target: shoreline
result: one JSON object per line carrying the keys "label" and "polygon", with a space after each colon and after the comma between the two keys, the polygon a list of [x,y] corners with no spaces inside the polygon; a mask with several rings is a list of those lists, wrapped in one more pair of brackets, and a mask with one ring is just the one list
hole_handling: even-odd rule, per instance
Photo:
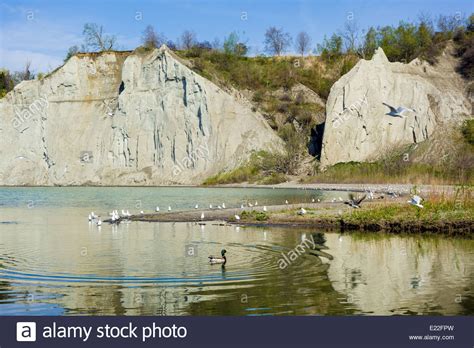
{"label": "shoreline", "polygon": [[430,193],[452,193],[459,185],[454,184],[450,185],[433,185],[423,184],[419,185],[413,184],[378,184],[356,183],[343,183],[339,184],[333,183],[302,183],[291,181],[272,185],[241,183],[229,184],[207,185],[198,184],[194,185],[190,184],[146,185],[0,185],[0,189],[5,188],[169,188],[193,188],[214,189],[237,188],[266,189],[286,189],[309,190],[335,191],[348,192],[365,192],[370,189],[373,193],[382,193],[386,194],[391,192],[395,192],[399,194],[409,194],[411,189],[415,186],[419,193],[425,194]]}
{"label": "shoreline", "polygon": [[[225,225],[229,224],[241,226],[263,226],[336,229],[342,232],[357,231],[380,232],[395,234],[407,233],[422,234],[433,234],[473,238],[474,219],[467,217],[463,219],[435,219],[431,220],[415,219],[378,219],[374,220],[367,218],[357,219],[358,214],[371,214],[379,209],[394,208],[406,210],[408,214],[418,213],[417,208],[406,204],[406,196],[396,199],[388,198],[381,200],[370,201],[363,204],[361,209],[354,209],[341,202],[300,203],[296,204],[266,206],[266,211],[263,210],[263,206],[238,208],[216,209],[201,209],[173,212],[162,212],[139,215],[133,215],[127,219],[120,218],[119,222],[126,220],[144,222],[187,222],[205,225],[209,223]],[[304,215],[297,215],[297,211],[303,207],[309,211]],[[239,215],[240,220],[236,220],[235,215]],[[204,219],[201,219],[201,213],[204,213]],[[109,218],[103,222],[110,222]]]}

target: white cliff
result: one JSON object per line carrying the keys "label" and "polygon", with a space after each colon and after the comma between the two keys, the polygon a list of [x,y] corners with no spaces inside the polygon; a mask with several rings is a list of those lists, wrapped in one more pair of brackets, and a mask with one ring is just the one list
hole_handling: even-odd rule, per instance
{"label": "white cliff", "polygon": [[147,53],[107,52],[99,54],[81,54],[73,57],[63,66],[42,80],[24,81],[0,101],[0,185],[126,185],[197,184],[210,175],[236,167],[248,158],[252,150],[279,150],[282,143],[258,112],[253,112],[249,106],[192,71],[178,60],[165,46]]}
{"label": "white cliff", "polygon": [[[337,163],[354,161],[356,162],[373,161],[387,153],[402,146],[421,142],[429,138],[435,130],[458,124],[473,113],[470,104],[463,94],[461,78],[455,73],[451,56],[446,52],[440,57],[440,63],[433,67],[417,59],[408,64],[390,63],[380,47],[371,60],[360,60],[356,66],[333,85],[326,106],[326,121],[322,147],[321,164],[323,168]],[[412,112],[407,112],[406,117],[402,118],[388,116],[389,108],[382,104],[385,103],[397,107],[402,106],[416,110]]]}

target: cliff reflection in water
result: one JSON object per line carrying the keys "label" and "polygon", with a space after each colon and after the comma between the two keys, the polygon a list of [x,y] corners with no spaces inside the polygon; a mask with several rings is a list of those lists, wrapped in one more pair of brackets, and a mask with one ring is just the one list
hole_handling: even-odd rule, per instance
{"label": "cliff reflection in water", "polygon": [[407,236],[394,236],[359,233],[348,235],[327,234],[328,242],[335,257],[328,271],[329,278],[335,290],[343,294],[357,307],[358,311],[383,315],[400,314],[450,314],[474,314],[473,298],[474,252],[474,241],[433,237]]}

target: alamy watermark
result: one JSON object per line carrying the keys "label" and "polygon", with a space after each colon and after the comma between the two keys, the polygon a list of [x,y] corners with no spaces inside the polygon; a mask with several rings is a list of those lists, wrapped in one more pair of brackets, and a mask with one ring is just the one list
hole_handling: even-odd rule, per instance
{"label": "alamy watermark", "polygon": [[315,248],[316,244],[312,235],[311,234],[310,239],[306,238],[294,248],[287,253],[281,253],[282,257],[278,261],[278,266],[281,270],[285,269],[301,255],[307,251]]}
{"label": "alamy watermark", "polygon": [[45,112],[49,105],[48,100],[44,97],[40,97],[34,101],[26,108],[20,111],[18,108],[14,107],[15,116],[12,120],[12,124],[14,128],[18,130],[24,123],[36,116],[44,116]]}
{"label": "alamy watermark", "polygon": [[183,157],[173,168],[173,175],[180,175],[185,169],[193,166],[198,159],[208,159],[210,152],[207,143],[203,145],[200,145],[194,150],[186,156]]}
{"label": "alamy watermark", "polygon": [[348,107],[343,110],[335,119],[333,123],[333,128],[338,128],[343,122],[347,120],[352,116],[354,111],[358,113],[359,113],[362,106],[364,104],[368,105],[367,99],[367,95],[363,95],[365,96],[359,99]]}

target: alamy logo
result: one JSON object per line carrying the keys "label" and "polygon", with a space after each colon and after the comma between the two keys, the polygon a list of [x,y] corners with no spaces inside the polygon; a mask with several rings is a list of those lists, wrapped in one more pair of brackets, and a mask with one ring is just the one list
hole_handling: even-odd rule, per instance
{"label": "alamy logo", "polygon": [[17,336],[17,341],[20,342],[35,342],[36,340],[36,323],[34,322],[17,322],[16,332]]}

